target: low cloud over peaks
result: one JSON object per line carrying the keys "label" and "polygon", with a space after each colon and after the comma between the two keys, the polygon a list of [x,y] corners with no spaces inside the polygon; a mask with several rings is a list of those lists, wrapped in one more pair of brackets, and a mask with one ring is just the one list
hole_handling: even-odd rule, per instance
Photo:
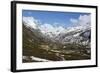
{"label": "low cloud over peaks", "polygon": [[49,24],[42,24],[44,25],[40,25],[40,27],[39,27],[41,31],[41,32],[46,33],[54,33],[52,34],[58,35],[59,33],[64,31],[66,29],[61,26],[55,27],[53,25]]}
{"label": "low cloud over peaks", "polygon": [[35,29],[37,28],[38,19],[37,21],[35,18],[31,17],[23,17],[23,21],[27,27],[31,27]]}
{"label": "low cloud over peaks", "polygon": [[55,35],[59,34],[61,32],[66,31],[64,30],[66,29],[61,26],[53,26],[53,24],[43,23],[45,24],[39,24],[38,20],[32,17],[23,17],[23,21],[27,27],[30,27],[36,29],[40,29],[42,33],[45,33],[43,34],[47,33],[51,33]]}
{"label": "low cloud over peaks", "polygon": [[90,27],[91,21],[91,15],[80,15],[78,19],[72,19],[74,18],[70,19],[70,22],[75,26],[85,26],[83,27],[87,26],[85,27]]}
{"label": "low cloud over peaks", "polygon": [[[91,24],[91,15],[80,15],[77,19],[71,18],[70,20],[71,24],[72,24],[74,25],[70,27],[70,25],[68,28],[66,23],[66,27],[63,27],[63,24],[59,23],[55,23],[55,22],[52,24],[48,23],[50,24],[46,23],[48,22],[42,23],[38,20],[33,17],[25,17],[24,15],[23,20],[23,21],[27,27],[32,27],[30,28],[38,29],[44,34],[52,34],[56,36],[60,33],[64,33],[68,31],[71,31],[77,29],[84,29],[82,30],[89,28],[90,28]],[[57,26],[56,27],[57,24],[61,24]]]}

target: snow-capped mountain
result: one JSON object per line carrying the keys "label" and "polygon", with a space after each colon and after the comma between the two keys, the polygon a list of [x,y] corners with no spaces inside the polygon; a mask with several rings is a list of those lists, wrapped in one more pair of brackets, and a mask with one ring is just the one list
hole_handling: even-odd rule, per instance
{"label": "snow-capped mountain", "polygon": [[22,19],[24,24],[28,27],[35,29],[39,28],[38,27],[38,23],[39,24],[37,20],[35,18],[31,17],[23,17]]}
{"label": "snow-capped mountain", "polygon": [[23,17],[23,21],[26,26],[31,28],[35,30],[38,30],[41,34],[42,37],[47,38],[54,42],[58,42],[62,44],[71,43],[77,43],[86,45],[90,44],[91,29],[90,25],[91,27],[90,15],[82,15],[84,16],[80,16],[79,19],[75,20],[77,19],[71,19],[71,21],[74,25],[71,27],[63,28],[65,27],[59,26],[54,26],[50,24],[44,23],[46,24],[41,24],[39,21],[32,17]]}
{"label": "snow-capped mountain", "polygon": [[90,42],[91,30],[88,30],[88,29],[84,31],[82,30],[76,30],[66,33],[62,34],[64,33],[58,34],[60,35],[55,38],[55,39],[60,42],[64,44],[69,43],[73,43],[82,44],[86,45]]}
{"label": "snow-capped mountain", "polygon": [[23,59],[23,63],[32,62],[52,61],[56,61],[73,60],[80,60],[91,59],[91,27],[90,15],[85,15],[81,16],[77,19],[71,19],[72,24],[70,24],[74,26],[66,27],[61,26],[64,24],[60,24],[60,26],[58,26],[51,24],[46,23],[42,23],[36,19],[32,17],[23,17],[23,22],[22,20],[23,28]]}
{"label": "snow-capped mountain", "polygon": [[66,29],[60,26],[56,27],[53,26],[49,24],[43,24],[45,25],[41,25],[39,28],[44,35],[49,37],[52,38],[56,37],[57,36],[61,33],[65,31]]}

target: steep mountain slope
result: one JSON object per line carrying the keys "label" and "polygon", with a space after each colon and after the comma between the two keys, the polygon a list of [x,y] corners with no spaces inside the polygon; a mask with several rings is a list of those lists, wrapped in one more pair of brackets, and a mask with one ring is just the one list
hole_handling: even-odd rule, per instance
{"label": "steep mountain slope", "polygon": [[[86,17],[89,18],[91,17],[89,16],[87,16],[83,15],[85,16],[80,16],[78,23],[78,24],[72,27],[65,28],[61,26],[54,26],[50,24],[44,24],[42,25],[36,20],[32,17],[23,17],[23,21],[26,27],[29,27],[32,31],[33,33],[37,35],[39,32],[39,36],[37,36],[45,40],[46,41],[57,42],[61,44],[72,43],[76,43],[85,45],[86,44],[90,44],[90,39],[92,38],[87,38],[91,36],[91,32],[90,21],[88,18],[86,21]],[[37,29],[38,32],[36,32]],[[35,32],[37,33],[34,33]]]}
{"label": "steep mountain slope", "polygon": [[91,34],[91,30],[89,29],[82,30],[79,29],[65,33],[61,33],[54,39],[57,40],[63,44],[69,43],[73,43],[84,44],[85,46],[85,42],[89,41],[88,42],[87,44],[91,42],[90,41],[91,37],[90,38]]}
{"label": "steep mountain slope", "polygon": [[[51,60],[54,61],[58,61],[62,59],[58,56],[57,56],[55,52],[51,50],[51,49],[53,42],[52,44],[48,38],[45,38],[45,36],[43,36],[41,32],[39,30],[31,28],[32,27],[27,27],[23,22],[23,61],[24,63],[29,62],[34,62],[47,61]],[[43,60],[46,59],[48,60]]]}
{"label": "steep mountain slope", "polygon": [[[90,59],[91,57],[91,30],[89,25],[91,24],[87,23],[87,26],[85,26],[79,25],[74,27],[64,28],[60,26],[58,27],[54,27],[48,24],[40,25],[42,24],[40,24],[36,21],[35,20],[31,22],[30,21],[31,18],[29,18],[29,21],[26,17],[23,21],[23,55],[24,59],[23,57],[23,62],[39,62],[35,60],[40,59],[38,60],[43,59],[40,61],[54,61],[71,60],[75,60]],[[47,60],[44,60],[45,59]]]}

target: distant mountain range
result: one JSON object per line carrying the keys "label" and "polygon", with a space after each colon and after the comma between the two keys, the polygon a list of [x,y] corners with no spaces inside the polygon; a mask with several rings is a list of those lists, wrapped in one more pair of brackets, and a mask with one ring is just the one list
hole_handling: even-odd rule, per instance
{"label": "distant mountain range", "polygon": [[30,20],[34,20],[30,18],[26,18],[24,19],[23,20],[23,62],[28,62],[47,61],[51,60],[49,61],[53,61],[70,60],[75,60],[90,59],[91,52],[90,48],[91,50],[91,32],[90,23],[86,23],[86,25],[84,25],[84,26],[80,24],[80,25],[75,26],[66,28],[60,27],[62,26],[55,27],[49,24],[40,25],[42,24],[40,24],[36,21],[30,22]]}
{"label": "distant mountain range", "polygon": [[23,20],[24,26],[25,26],[30,29],[31,29],[32,32],[36,35],[38,36],[36,37],[39,37],[43,39],[46,39],[50,41],[51,40],[53,42],[57,42],[63,44],[72,43],[76,43],[86,45],[88,45],[88,48],[90,46],[91,36],[91,31],[90,24],[88,21],[84,26],[80,24],[76,26],[66,28],[60,27],[62,26],[53,27],[53,26],[49,24],[39,25],[39,23],[35,21],[31,23],[29,20],[34,20],[30,18],[24,18]]}

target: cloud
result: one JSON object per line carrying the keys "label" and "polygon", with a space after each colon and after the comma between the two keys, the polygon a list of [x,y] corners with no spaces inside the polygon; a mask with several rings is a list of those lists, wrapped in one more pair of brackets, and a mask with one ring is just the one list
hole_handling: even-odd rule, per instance
{"label": "cloud", "polygon": [[80,15],[78,19],[74,19],[72,18],[70,19],[71,23],[75,25],[76,26],[77,26],[90,27],[91,23],[91,15]]}
{"label": "cloud", "polygon": [[42,33],[47,34],[51,35],[49,36],[52,37],[51,33],[56,36],[57,35],[62,32],[65,31],[65,30],[66,29],[61,26],[54,26],[50,24],[42,24],[44,25],[40,25],[39,29],[40,29]]}
{"label": "cloud", "polygon": [[54,27],[52,25],[48,24],[42,24],[44,25],[40,25],[39,29],[43,32],[50,32],[54,31]]}
{"label": "cloud", "polygon": [[27,27],[31,27],[35,29],[37,28],[38,24],[38,20],[34,19],[36,18],[30,17],[23,17],[23,21]]}
{"label": "cloud", "polygon": [[85,26],[90,26],[91,22],[91,15],[82,15],[84,16],[80,15],[79,20],[79,24]]}
{"label": "cloud", "polygon": [[71,17],[70,21],[75,24],[76,23],[79,21],[76,19],[72,19]]}
{"label": "cloud", "polygon": [[[65,30],[66,29],[61,26],[57,26],[53,25],[56,23],[52,24],[48,24],[48,23],[41,24],[41,22],[33,17],[23,17],[23,21],[27,27],[30,27],[35,29],[39,29],[43,34],[48,34],[52,37],[51,33],[55,35],[57,35],[61,32]],[[58,23],[57,22],[57,24],[58,24]]]}
{"label": "cloud", "polygon": [[[60,33],[63,33],[67,30],[62,26],[58,24],[60,23],[49,24],[47,23],[41,24],[41,22],[33,17],[23,17],[23,22],[24,22],[26,26],[31,27],[35,29],[39,29],[42,33],[50,36],[51,37],[53,37],[53,35],[56,36]],[[77,29],[85,29],[89,27],[90,27],[91,23],[91,16],[89,15],[80,15],[79,18],[75,19],[71,18],[70,20],[73,25],[75,25],[75,28],[72,27],[67,27],[71,29],[69,30],[74,30],[76,28]]]}

